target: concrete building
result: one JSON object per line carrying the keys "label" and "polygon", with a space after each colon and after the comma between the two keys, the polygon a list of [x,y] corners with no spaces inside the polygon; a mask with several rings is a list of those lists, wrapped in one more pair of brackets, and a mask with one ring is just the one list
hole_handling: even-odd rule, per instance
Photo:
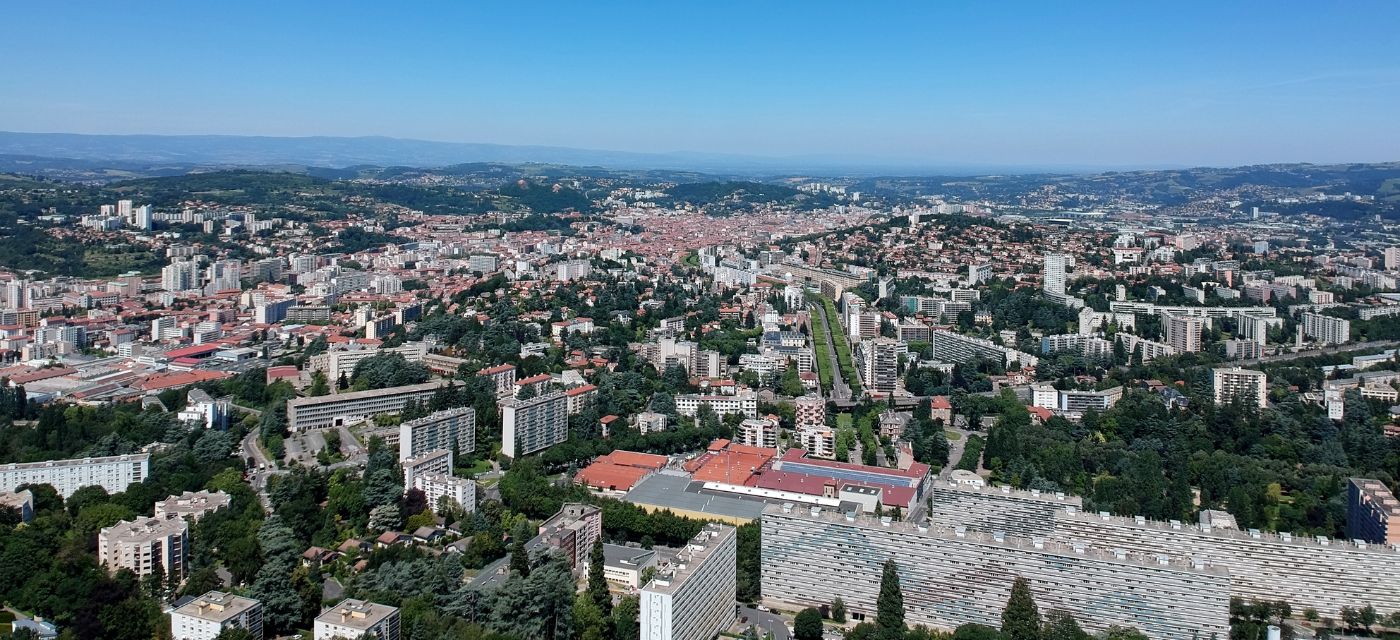
{"label": "concrete building", "polygon": [[1030,354],[998,345],[988,340],[963,335],[946,330],[933,330],[930,337],[935,359],[945,362],[960,364],[967,364],[986,359],[1001,361],[1003,365],[1008,366],[1015,362],[1025,366],[1035,366],[1038,362],[1038,358]]}
{"label": "concrete building", "polygon": [[1046,293],[1063,296],[1066,292],[1066,281],[1069,269],[1074,263],[1073,257],[1062,254],[1047,253],[1043,257],[1043,267],[1042,290]]}
{"label": "concrete building", "polygon": [[586,559],[592,550],[594,543],[602,537],[602,510],[596,506],[579,503],[567,503],[562,506],[560,511],[540,525],[537,532],[539,538],[550,547],[559,551],[575,571],[587,567]]}
{"label": "concrete building", "polygon": [[201,428],[223,429],[227,428],[231,401],[226,398],[213,398],[205,391],[201,389],[191,389],[187,395],[187,404],[177,415],[177,419]]}
{"label": "concrete building", "polygon": [[643,435],[654,432],[662,431],[666,430],[667,424],[667,415],[648,411],[637,414],[634,422],[639,433]]}
{"label": "concrete building", "polygon": [[177,582],[184,578],[188,555],[188,525],[183,518],[141,518],[133,521],[125,521],[101,530],[98,537],[98,558],[100,563],[110,571],[124,568],[130,570],[138,576],[144,576],[159,572],[166,576],[168,582]]}
{"label": "concrete building", "polygon": [[398,608],[361,600],[347,599],[323,612],[315,619],[313,627],[313,640],[353,639],[357,640],[368,634],[379,640],[400,640],[400,612]]}
{"label": "concrete building", "polygon": [[[1356,607],[1371,604],[1383,615],[1400,610],[1400,583],[1387,578],[1400,574],[1400,547],[1280,534],[1215,526],[1213,521],[1204,525],[1084,512],[1076,497],[991,487],[980,489],[938,481],[929,493],[932,503],[930,521],[981,532],[1003,531],[1010,535],[1041,538],[1063,544],[1077,543],[1102,551],[1120,549],[1150,557],[1161,555],[1174,560],[1188,558],[1228,572],[1230,595],[1245,600],[1287,600],[1296,611],[1312,607],[1325,616],[1337,617],[1343,606]],[[771,543],[765,532],[765,547]]]}
{"label": "concrete building", "polygon": [[[373,357],[397,354],[403,356],[407,362],[421,363],[427,354],[427,345],[422,342],[410,342],[398,347],[384,348],[364,348],[331,350],[311,357],[307,367],[312,371],[319,371],[325,374],[328,382],[334,385],[342,374],[348,379],[352,376],[357,365],[362,361]],[[392,328],[392,316],[387,316],[391,319],[390,328]]]}
{"label": "concrete building", "polygon": [[506,398],[499,402],[502,421],[502,454],[514,458],[543,450],[568,439],[567,395],[560,390],[524,400],[517,398]]}
{"label": "concrete building", "polygon": [[737,434],[737,441],[742,444],[756,447],[775,448],[777,444],[779,426],[778,421],[767,418],[750,418],[742,421]]}
{"label": "concrete building", "polygon": [[678,414],[694,418],[700,406],[708,404],[722,420],[725,415],[738,414],[748,418],[757,418],[757,394],[751,391],[744,391],[731,395],[715,395],[681,394],[674,397]]}
{"label": "concrete building", "polygon": [[231,505],[231,495],[221,491],[187,491],[177,496],[170,496],[165,500],[154,504],[154,517],[159,518],[183,518],[192,523],[206,515]]}
{"label": "concrete building", "polygon": [[414,476],[411,486],[424,492],[427,504],[436,511],[441,501],[445,498],[468,512],[474,512],[476,508],[476,497],[477,489],[475,481],[468,478],[458,478],[449,474],[433,473],[421,473]]}
{"label": "concrete building", "polygon": [[801,426],[797,428],[793,435],[795,441],[794,445],[807,451],[810,456],[830,459],[835,457],[835,430],[823,425],[814,425],[810,426]]}
{"label": "concrete building", "polygon": [[1350,320],[1311,312],[1303,312],[1301,316],[1301,328],[1303,335],[1325,345],[1343,344],[1350,341]]}
{"label": "concrete building", "polygon": [[437,474],[452,476],[454,464],[453,452],[449,449],[438,449],[405,459],[400,462],[405,486],[415,486],[415,478],[421,475]]}
{"label": "concrete building", "polygon": [[860,374],[865,387],[870,393],[892,394],[898,389],[899,383],[898,369],[899,361],[898,353],[899,347],[898,341],[888,338],[875,338],[858,343],[854,355],[855,365]]}
{"label": "concrete building", "polygon": [[1202,347],[1202,333],[1205,323],[1205,319],[1200,317],[1170,313],[1162,313],[1162,323],[1166,336],[1165,342],[1179,353],[1199,352]]}
{"label": "concrete building", "polygon": [[797,427],[809,427],[824,426],[826,422],[826,403],[824,399],[814,394],[809,394],[795,399],[795,423]]}
{"label": "concrete building", "polygon": [[1347,523],[1347,535],[1353,539],[1375,544],[1400,545],[1400,503],[1384,483],[1373,479],[1351,478],[1348,484]]}
{"label": "concrete building", "polygon": [[455,446],[457,456],[473,452],[475,447],[475,410],[470,407],[460,407],[435,412],[427,416],[399,424],[399,462],[437,450],[452,450]]}
{"label": "concrete building", "polygon": [[653,580],[641,589],[640,602],[641,640],[708,640],[731,625],[735,619],[737,535],[734,527],[710,523],[686,545],[674,561],[660,566]]}
{"label": "concrete building", "polygon": [[849,613],[857,617],[874,617],[883,564],[892,558],[897,564],[903,589],[907,623],[949,628],[971,622],[997,627],[1015,577],[1027,578],[1040,609],[1070,612],[1091,634],[1115,625],[1132,625],[1154,639],[1184,640],[1229,634],[1230,576],[1224,571],[1179,557],[1160,557],[1120,549],[1104,550],[1037,537],[1025,538],[998,532],[975,532],[961,526],[905,522],[785,504],[767,506],[762,515],[762,581],[764,602],[789,609],[829,604],[836,596],[844,599]]}
{"label": "concrete building", "polygon": [[1261,371],[1237,368],[1213,368],[1213,378],[1214,400],[1216,404],[1226,404],[1238,400],[1264,408],[1267,402],[1267,378],[1265,373]]}
{"label": "concrete building", "polygon": [[65,500],[80,488],[87,486],[100,486],[110,494],[124,492],[129,484],[142,482],[149,474],[149,454],[131,454],[127,455],[46,461],[29,463],[13,463],[0,465],[0,490],[13,490],[24,484],[51,484]]}
{"label": "concrete building", "polygon": [[255,640],[264,639],[262,604],[256,600],[217,591],[210,591],[171,612],[171,629],[174,640],[213,640],[226,630],[238,628],[246,629]]}
{"label": "concrete building", "polygon": [[8,491],[0,491],[0,508],[8,508],[13,509],[19,514],[20,522],[28,523],[32,520],[34,513],[34,500],[32,491],[25,490],[16,492]]}
{"label": "concrete building", "polygon": [[640,580],[641,575],[647,568],[656,566],[657,560],[655,551],[628,546],[604,544],[604,576],[606,580],[622,587],[631,592],[641,587]]}
{"label": "concrete building", "polygon": [[385,413],[399,413],[409,401],[422,403],[430,399],[445,384],[440,382],[427,383],[314,397],[293,398],[287,402],[288,428],[294,432],[312,428],[319,428],[351,423],[358,419]]}

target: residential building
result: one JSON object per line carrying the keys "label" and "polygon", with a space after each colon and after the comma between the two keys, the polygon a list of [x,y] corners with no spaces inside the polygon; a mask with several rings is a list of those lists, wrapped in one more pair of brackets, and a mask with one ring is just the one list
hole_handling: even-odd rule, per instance
{"label": "residential building", "polygon": [[835,431],[824,425],[810,425],[808,426],[799,426],[793,435],[795,442],[794,446],[802,448],[812,457],[831,459],[835,457]]}
{"label": "residential building", "polygon": [[634,423],[639,433],[643,435],[650,433],[667,430],[667,415],[648,411],[637,414],[635,418]]}
{"label": "residential building", "polygon": [[561,391],[555,391],[527,399],[511,398],[502,399],[499,403],[502,421],[502,454],[514,458],[543,450],[568,439],[567,395]]}
{"label": "residential building", "polygon": [[756,447],[775,448],[777,444],[777,439],[779,427],[778,421],[768,418],[750,418],[742,421],[739,429],[737,441],[742,444]]}
{"label": "residential building", "polygon": [[313,627],[313,640],[353,639],[357,640],[368,635],[380,640],[400,640],[400,612],[398,608],[356,599],[347,599],[323,612],[315,619]]}
{"label": "residential building", "polygon": [[226,630],[238,628],[247,630],[254,640],[264,639],[262,604],[256,600],[218,591],[210,591],[170,612],[172,637],[176,640],[213,640]]}
{"label": "residential building", "polygon": [[18,514],[21,522],[26,523],[32,520],[34,513],[34,499],[32,491],[27,490],[21,491],[0,491],[0,508],[7,508],[14,509]]}
{"label": "residential building", "polygon": [[402,470],[404,486],[414,486],[416,477],[429,474],[452,475],[454,455],[450,449],[437,449],[401,460],[400,465]]}
{"label": "residential building", "polygon": [[1074,263],[1074,257],[1062,254],[1046,253],[1043,258],[1042,290],[1051,294],[1063,296],[1066,292],[1066,282],[1068,270]]}
{"label": "residential building", "polygon": [[288,427],[293,433],[306,429],[350,424],[359,419],[385,413],[398,413],[410,402],[427,402],[443,385],[442,381],[313,397],[294,398],[287,402]]}
{"label": "residential building", "polygon": [[449,474],[437,473],[419,473],[414,476],[410,486],[424,492],[428,506],[437,511],[441,501],[445,498],[468,512],[474,512],[476,508],[476,483],[472,479],[455,477]]}
{"label": "residential building", "polygon": [[856,368],[861,374],[863,384],[870,393],[892,394],[899,388],[898,363],[899,342],[889,338],[875,338],[858,343],[854,356]]}
{"label": "residential building", "polygon": [[456,451],[457,456],[473,452],[475,447],[475,410],[470,407],[460,407],[435,412],[427,416],[404,422],[399,425],[399,460],[403,462],[414,456],[420,456],[436,450]]}
{"label": "residential building", "polygon": [[736,583],[736,531],[733,527],[711,523],[706,525],[685,547],[672,562],[659,566],[654,578],[641,589],[640,613],[641,640],[708,640],[729,627],[735,619]]}
{"label": "residential building", "polygon": [[159,518],[183,518],[192,523],[197,521],[206,515],[231,505],[231,495],[221,491],[187,491],[177,496],[171,496],[163,501],[156,502],[154,506],[154,517]]}
{"label": "residential building", "polygon": [[126,568],[141,577],[158,572],[164,574],[168,582],[177,582],[184,579],[188,556],[188,523],[182,518],[140,518],[133,521],[123,521],[99,531],[97,556],[100,563],[110,571]]}
{"label": "residential building", "polygon": [[516,368],[514,365],[503,364],[482,369],[477,374],[489,378],[493,381],[498,398],[515,394]]}
{"label": "residential building", "polygon": [[716,395],[682,394],[674,397],[678,414],[695,418],[700,406],[709,405],[721,419],[726,415],[738,414],[748,418],[757,418],[757,394],[751,391],[742,391],[732,395]]}
{"label": "residential building", "polygon": [[795,424],[799,427],[821,426],[826,424],[826,401],[816,394],[809,394],[795,399]]}
{"label": "residential building", "polygon": [[100,486],[110,494],[124,492],[130,484],[143,482],[149,475],[149,454],[131,454],[127,455],[10,464],[0,465],[0,490],[13,490],[24,484],[51,484],[65,500],[80,488],[87,486]]}
{"label": "residential building", "polygon": [[1200,317],[1170,313],[1162,313],[1162,323],[1166,336],[1165,342],[1169,345],[1178,353],[1199,352],[1202,348],[1202,334],[1206,319]]}
{"label": "residential building", "polygon": [[1347,522],[1347,535],[1352,539],[1380,545],[1400,546],[1400,502],[1383,482],[1373,479],[1351,478],[1348,483]]}
{"label": "residential building", "polygon": [[655,551],[635,547],[610,544],[604,544],[604,579],[630,591],[641,588],[640,580],[641,574],[648,568],[657,566],[657,559]]}
{"label": "residential building", "polygon": [[580,503],[567,503],[562,506],[560,511],[539,526],[537,533],[540,538],[552,548],[558,550],[568,561],[572,569],[581,570],[587,566],[587,559],[595,542],[602,537],[602,512],[599,507]]}
{"label": "residential building", "polygon": [[1113,625],[1131,625],[1153,638],[1184,640],[1229,634],[1230,575],[1221,569],[1202,566],[1181,558],[1094,548],[1035,537],[1022,537],[1000,532],[983,532],[939,522],[931,524],[841,513],[816,507],[772,504],[762,514],[762,588],[765,603],[791,610],[828,604],[837,597],[844,599],[849,615],[874,617],[884,562],[894,559],[903,587],[907,623],[949,628],[972,622],[997,627],[1015,577],[1026,578],[1041,609],[1069,612],[1088,632],[1100,632]]}
{"label": "residential building", "polygon": [[966,336],[946,330],[938,329],[931,333],[931,343],[934,353],[934,357],[941,361],[959,364],[968,364],[987,359],[999,361],[1006,366],[1016,363],[1026,366],[1035,366],[1038,362],[1038,358],[1030,354],[1001,346],[984,339]]}
{"label": "residential building", "polygon": [[1303,312],[1301,316],[1301,329],[1304,336],[1315,340],[1323,345],[1343,344],[1351,340],[1351,329],[1350,320],[1311,312]]}
{"label": "residential building", "polygon": [[213,398],[205,390],[195,388],[188,391],[186,407],[177,414],[177,418],[181,421],[202,428],[223,429],[227,428],[231,402],[228,398]]}
{"label": "residential building", "polygon": [[1265,373],[1260,371],[1237,368],[1217,368],[1213,370],[1213,379],[1214,399],[1216,404],[1226,404],[1238,400],[1264,408],[1267,403],[1267,378]]}

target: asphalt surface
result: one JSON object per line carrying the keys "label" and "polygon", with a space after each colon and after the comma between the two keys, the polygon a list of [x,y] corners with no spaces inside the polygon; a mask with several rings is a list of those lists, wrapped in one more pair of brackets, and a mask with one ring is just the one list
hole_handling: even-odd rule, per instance
{"label": "asphalt surface", "polygon": [[792,636],[788,629],[789,622],[780,615],[770,612],[763,612],[751,607],[740,605],[739,610],[739,618],[747,617],[748,622],[737,627],[745,630],[750,624],[758,628],[760,638],[767,632],[772,632],[774,640],[791,640]]}

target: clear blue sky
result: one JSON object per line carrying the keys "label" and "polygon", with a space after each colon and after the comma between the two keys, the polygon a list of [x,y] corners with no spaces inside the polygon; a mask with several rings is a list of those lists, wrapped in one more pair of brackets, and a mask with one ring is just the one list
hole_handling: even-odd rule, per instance
{"label": "clear blue sky", "polygon": [[363,135],[642,151],[691,151],[948,163],[1061,166],[1125,166],[1400,160],[1400,3],[1394,0],[1226,2],[971,2],[501,2],[385,3],[282,2],[20,2],[7,4],[0,46],[0,130],[93,133]]}

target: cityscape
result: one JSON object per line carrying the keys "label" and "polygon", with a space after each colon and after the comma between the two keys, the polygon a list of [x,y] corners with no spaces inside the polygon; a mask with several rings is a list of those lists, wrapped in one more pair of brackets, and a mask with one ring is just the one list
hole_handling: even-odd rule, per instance
{"label": "cityscape", "polygon": [[[755,6],[673,7],[339,7],[314,3],[224,16],[208,7],[15,8],[24,32],[0,48],[25,66],[1,73],[0,136],[0,638],[138,640],[1330,640],[1400,637],[1400,145],[1395,6],[1295,7],[1151,7]],[[93,35],[142,23],[172,35],[147,51],[104,51]],[[1044,103],[992,106],[1016,71],[1050,73],[1024,80]],[[958,19],[986,50],[965,50],[918,26]],[[1252,32],[1265,23],[1332,39],[1287,44]],[[1051,39],[1093,29],[1121,52]],[[244,38],[253,19],[267,26],[238,58],[219,48]],[[1066,107],[1063,82],[1093,106]],[[938,89],[914,76],[934,68]]]}

